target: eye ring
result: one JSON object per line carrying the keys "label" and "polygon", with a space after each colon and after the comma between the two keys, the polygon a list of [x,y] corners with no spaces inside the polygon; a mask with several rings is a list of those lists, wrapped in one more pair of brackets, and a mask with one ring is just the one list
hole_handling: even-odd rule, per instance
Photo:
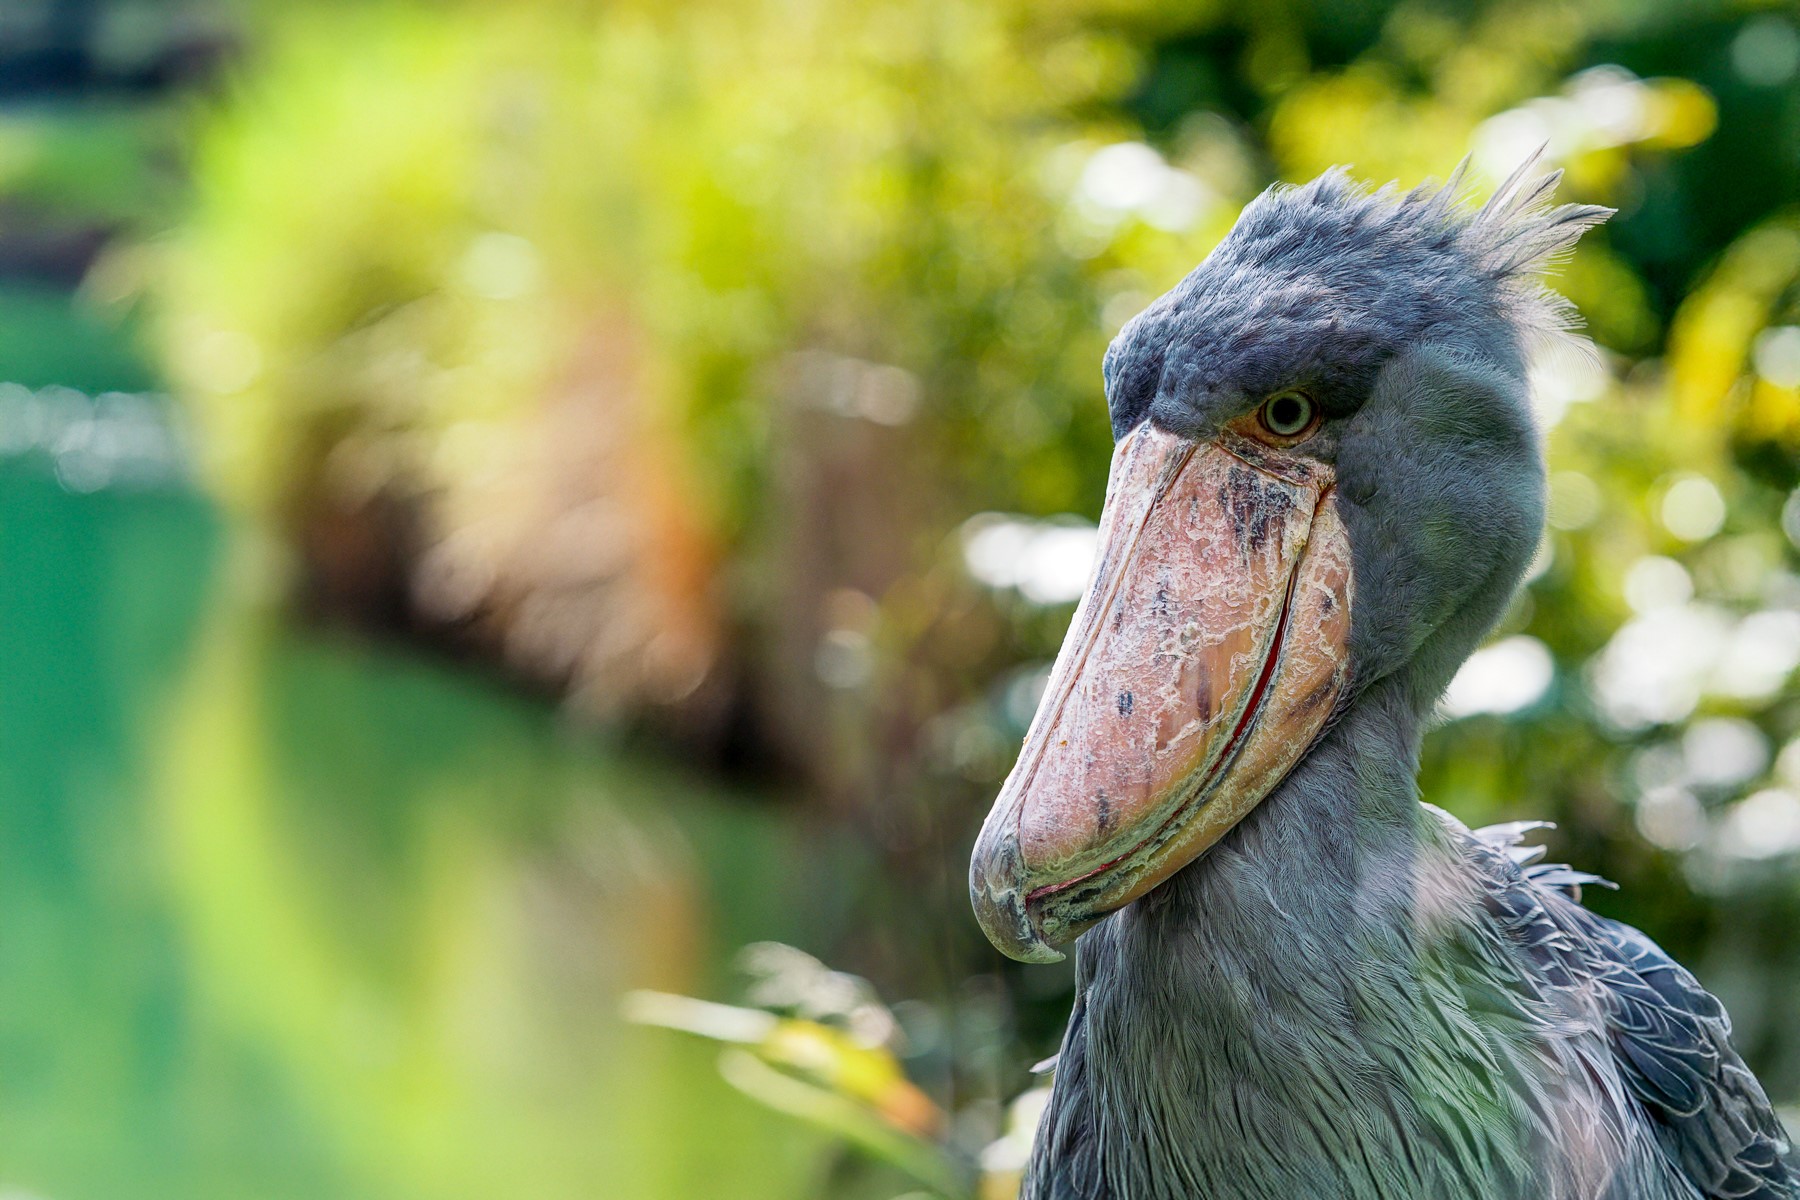
{"label": "eye ring", "polygon": [[1258,422],[1267,433],[1283,440],[1292,440],[1308,432],[1316,422],[1318,410],[1314,400],[1304,392],[1296,389],[1287,389],[1269,396],[1258,409]]}

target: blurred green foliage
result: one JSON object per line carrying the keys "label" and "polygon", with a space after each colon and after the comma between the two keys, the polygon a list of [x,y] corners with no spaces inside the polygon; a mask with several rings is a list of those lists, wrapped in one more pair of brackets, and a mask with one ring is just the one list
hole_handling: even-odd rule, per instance
{"label": "blurred green foliage", "polygon": [[[1345,163],[1371,182],[1441,177],[1470,153],[1478,193],[1541,143],[1567,172],[1563,196],[1619,207],[1555,280],[1584,311],[1601,363],[1548,357],[1537,371],[1552,470],[1551,530],[1529,587],[1453,692],[1425,754],[1423,793],[1469,821],[1553,817],[1557,855],[1622,883],[1588,902],[1648,929],[1726,998],[1745,1051],[1779,1100],[1800,1098],[1800,499],[1800,21],[1780,6],[1640,0],[1163,5],[1145,0],[932,0],[854,5],[788,0],[256,3],[227,7],[243,48],[203,87],[0,105],[0,371],[0,457],[8,752],[0,757],[8,875],[7,1045],[39,1047],[36,1069],[0,1070],[0,1168],[59,1197],[138,1194],[695,1196],[728,1177],[737,1195],[891,1195],[919,1181],[952,1192],[986,1145],[1000,1177],[1019,1149],[1003,1115],[1067,1015],[1068,973],[999,962],[969,920],[962,878],[971,834],[1012,756],[1065,623],[1110,454],[1097,365],[1113,331],[1200,259],[1260,188]],[[794,1037],[737,1046],[733,1082],[903,1164],[890,1175],[754,1108],[713,1076],[710,1051],[616,1019],[627,988],[720,993],[731,947],[771,936],[793,941],[905,998],[874,1042],[794,1005],[747,998]],[[102,392],[173,390],[215,510],[169,489],[102,486],[68,457],[104,448]],[[903,1070],[943,1116],[936,1167],[865,1120]],[[106,1156],[79,1119],[104,1108],[118,1136]]]}

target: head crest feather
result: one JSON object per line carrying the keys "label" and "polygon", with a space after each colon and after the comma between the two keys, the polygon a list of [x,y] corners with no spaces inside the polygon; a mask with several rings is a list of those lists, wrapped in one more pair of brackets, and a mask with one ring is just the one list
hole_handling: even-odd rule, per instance
{"label": "head crest feather", "polygon": [[[1501,184],[1488,201],[1467,221],[1460,239],[1477,268],[1495,285],[1509,316],[1530,349],[1542,351],[1575,345],[1592,354],[1592,345],[1577,335],[1582,322],[1574,306],[1563,296],[1544,286],[1540,277],[1564,264],[1584,232],[1605,222],[1616,210],[1604,206],[1584,204],[1556,204],[1551,201],[1564,173],[1559,169],[1539,173],[1543,147],[1526,158]],[[1447,195],[1460,188],[1469,161],[1466,157],[1441,191]]]}
{"label": "head crest feather", "polygon": [[1372,191],[1339,166],[1298,187],[1275,185],[1245,207],[1231,231],[1187,277],[1128,324],[1109,349],[1105,369],[1116,434],[1142,419],[1157,394],[1263,394],[1298,378],[1325,389],[1365,389],[1392,355],[1427,336],[1527,377],[1532,359],[1559,352],[1594,355],[1572,304],[1543,285],[1541,277],[1571,252],[1582,233],[1612,215],[1607,207],[1552,202],[1562,172],[1540,169],[1541,149],[1513,172],[1479,208],[1470,201],[1466,158],[1443,184],[1425,183],[1402,194],[1393,183]]}

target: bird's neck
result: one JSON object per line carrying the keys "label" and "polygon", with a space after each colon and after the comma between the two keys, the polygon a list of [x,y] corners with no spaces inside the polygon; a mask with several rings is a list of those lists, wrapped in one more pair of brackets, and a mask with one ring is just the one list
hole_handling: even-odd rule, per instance
{"label": "bird's neck", "polygon": [[[1406,1054],[1407,1032],[1392,1035],[1386,1052],[1372,1043],[1371,1027],[1400,1021],[1394,998],[1418,990],[1408,983],[1435,937],[1453,939],[1474,908],[1473,882],[1442,822],[1418,804],[1414,786],[1421,717],[1401,687],[1364,693],[1278,789],[1209,852],[1166,884],[1083,935],[1079,950],[1084,1092],[1107,1099],[1118,1159],[1156,1159],[1144,1151],[1172,1131],[1183,1131],[1167,1154],[1236,1153],[1247,1130],[1271,1135],[1294,1122],[1335,1119],[1323,1114],[1278,1112],[1287,1099],[1339,1095],[1349,1079],[1365,1090],[1399,1074],[1389,1057]],[[1248,1117],[1240,1105],[1260,1106],[1263,1118]]]}
{"label": "bird's neck", "polygon": [[1197,940],[1243,963],[1260,954],[1280,961],[1264,964],[1263,981],[1276,983],[1306,963],[1295,959],[1293,938],[1315,938],[1329,944],[1362,923],[1412,919],[1411,904],[1386,901],[1379,892],[1394,880],[1413,878],[1422,865],[1419,856],[1443,849],[1437,823],[1417,803],[1416,776],[1423,721],[1403,686],[1396,684],[1367,691],[1333,724],[1277,790],[1254,809],[1207,854],[1119,916],[1123,941],[1134,950],[1153,955],[1160,942]]}

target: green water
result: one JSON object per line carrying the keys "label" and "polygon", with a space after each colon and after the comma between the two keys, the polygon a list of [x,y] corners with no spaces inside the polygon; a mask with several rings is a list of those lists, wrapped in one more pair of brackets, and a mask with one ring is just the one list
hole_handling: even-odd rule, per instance
{"label": "green water", "polygon": [[[757,937],[810,940],[817,847],[775,809],[718,793],[668,767],[620,759],[539,706],[442,665],[287,626],[270,615],[268,566],[190,489],[65,491],[44,460],[0,458],[0,1186],[55,1200],[233,1197],[774,1197],[818,1194],[822,1145],[720,1083],[708,1048],[618,1022],[618,994],[630,986],[716,991],[728,949]],[[0,339],[0,379],[98,390],[144,385],[136,363],[56,298],[0,294],[0,316],[24,313]]]}

